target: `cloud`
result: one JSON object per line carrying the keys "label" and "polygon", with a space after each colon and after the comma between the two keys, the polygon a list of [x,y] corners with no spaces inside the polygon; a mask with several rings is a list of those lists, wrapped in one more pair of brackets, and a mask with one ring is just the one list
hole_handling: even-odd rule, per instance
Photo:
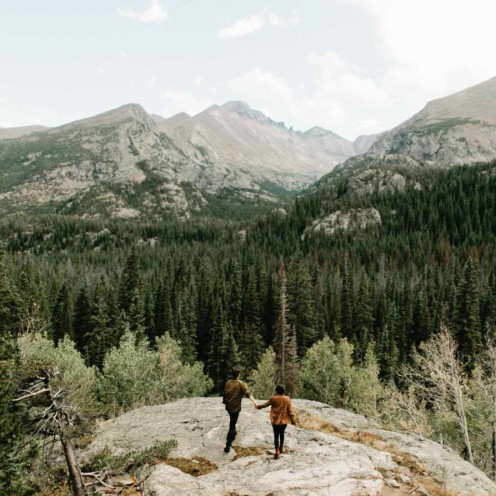
{"label": "cloud", "polygon": [[308,69],[312,78],[311,87],[305,91],[293,87],[287,80],[276,75],[269,71],[256,68],[239,77],[228,81],[227,85],[233,99],[245,100],[275,119],[283,119],[303,129],[318,125],[332,129],[339,127],[339,131],[350,137],[357,132],[374,131],[379,123],[372,119],[379,112],[392,106],[392,102],[387,93],[372,79],[361,76],[358,69],[345,62],[337,53],[331,51],[324,53],[311,53],[307,59]]}
{"label": "cloud", "polygon": [[381,85],[383,90],[403,108],[405,116],[420,109],[427,101],[453,93],[480,82],[496,75],[496,58],[488,56],[488,48],[496,46],[496,31],[493,26],[496,15],[496,4],[483,0],[419,0],[413,2],[409,0],[341,0],[342,2],[354,5],[366,13],[371,19],[382,53],[389,62],[389,66],[382,76]]}
{"label": "cloud", "polygon": [[251,16],[237,21],[231,26],[220,29],[218,36],[222,38],[232,38],[243,37],[259,30],[264,26],[265,20],[259,16],[251,15]]}
{"label": "cloud", "polygon": [[155,89],[157,82],[157,78],[155,74],[152,74],[148,79],[146,83],[147,88],[150,90],[151,90]]}
{"label": "cloud", "polygon": [[163,7],[159,0],[152,0],[150,6],[146,9],[141,12],[137,12],[136,10],[132,9],[119,9],[118,12],[121,17],[132,18],[144,23],[160,23],[166,21],[168,18],[168,14],[167,10]]}
{"label": "cloud", "polygon": [[242,76],[232,79],[228,83],[228,88],[236,94],[242,95],[243,99],[250,101],[255,100],[267,102],[274,101],[287,101],[294,97],[294,92],[290,85],[285,79],[277,77],[269,71],[264,71],[259,68],[255,68]]}
{"label": "cloud", "polygon": [[172,115],[181,112],[185,112],[191,115],[197,114],[199,112],[212,105],[214,101],[195,97],[190,91],[170,90],[159,96],[166,101],[167,108],[164,115]]}
{"label": "cloud", "polygon": [[269,13],[267,16],[267,21],[269,25],[280,28],[295,27],[299,22],[299,14],[297,10],[294,10],[291,18],[287,19],[282,18],[279,14],[275,13]]}
{"label": "cloud", "polygon": [[293,11],[292,17],[286,19],[277,13],[271,13],[266,10],[258,15],[254,15],[235,21],[232,25],[220,29],[218,35],[220,38],[236,38],[246,36],[260,30],[266,26],[270,26],[278,28],[282,28],[293,27],[297,25],[299,21],[299,15],[297,11]]}

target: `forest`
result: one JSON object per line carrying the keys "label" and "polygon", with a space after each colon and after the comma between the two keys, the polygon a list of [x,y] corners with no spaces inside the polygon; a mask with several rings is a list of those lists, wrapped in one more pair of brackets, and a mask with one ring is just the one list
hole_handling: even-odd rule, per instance
{"label": "forest", "polygon": [[[421,187],[359,196],[347,194],[346,178],[286,201],[284,207],[241,220],[197,217],[185,222],[152,223],[55,215],[11,216],[0,222],[0,239],[3,245],[0,278],[0,364],[9,380],[2,383],[0,475],[18,488],[14,494],[37,494],[31,485],[18,482],[34,459],[23,440],[32,435],[30,421],[34,409],[12,400],[30,377],[24,364],[41,362],[41,349],[56,363],[69,360],[87,379],[96,406],[86,416],[109,416],[137,406],[171,400],[182,395],[219,395],[231,367],[238,365],[257,393],[264,394],[274,378],[283,381],[295,397],[306,397],[374,416],[387,424],[414,429],[437,440],[440,436],[488,473],[493,475],[492,446],[486,432],[496,421],[489,390],[496,373],[491,361],[496,322],[496,163],[436,170],[425,176]],[[370,207],[378,209],[382,223],[362,229],[339,230],[332,235],[304,232],[314,219],[335,211]],[[445,397],[441,406],[430,385],[435,381],[425,357],[440,361],[444,353],[452,353],[458,367],[450,370],[466,394],[465,411]],[[160,376],[116,397],[127,364],[134,360],[135,367],[150,367],[151,378],[165,353],[185,380],[177,385],[164,368]],[[325,395],[319,385],[319,374],[334,379],[335,389]],[[286,369],[281,377],[280,362],[285,352]],[[17,445],[18,458],[10,456]],[[364,399],[364,391],[375,392]]]}

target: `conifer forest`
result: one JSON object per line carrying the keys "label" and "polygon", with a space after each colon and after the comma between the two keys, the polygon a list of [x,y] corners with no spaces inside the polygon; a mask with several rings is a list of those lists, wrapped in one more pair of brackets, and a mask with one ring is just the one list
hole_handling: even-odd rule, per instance
{"label": "conifer forest", "polygon": [[[0,319],[2,398],[19,399],[33,377],[26,362],[71,363],[78,376],[54,378],[72,385],[73,403],[82,407],[84,418],[107,417],[141,405],[158,403],[189,395],[220,395],[231,366],[239,366],[255,393],[265,394],[264,385],[272,376],[285,384],[293,396],[314,399],[369,415],[388,425],[416,427],[436,440],[442,439],[489,474],[493,475],[492,446],[488,431],[496,421],[491,394],[484,388],[496,375],[490,361],[496,330],[496,164],[434,169],[418,177],[421,186],[399,191],[349,195],[345,178],[326,183],[248,218],[234,214],[230,220],[200,213],[187,221],[137,222],[133,220],[88,219],[52,214],[6,216],[1,222]],[[36,494],[36,485],[25,474],[33,469],[39,447],[33,440],[33,416],[37,406],[21,401],[3,401],[0,413],[0,478],[17,488],[15,494]],[[420,392],[433,380],[422,361],[439,341],[447,333],[452,337],[466,393],[465,412],[467,429],[460,428],[458,410],[447,402],[442,407]],[[338,230],[331,235],[307,229],[315,219],[337,210],[348,211],[359,208],[376,208],[382,222],[360,230]],[[163,378],[153,376],[165,349],[177,369],[165,387]],[[124,375],[134,367],[149,371],[144,382],[127,387]],[[324,396],[318,378],[328,373],[336,387]],[[37,436],[48,435],[52,426],[38,424]]]}

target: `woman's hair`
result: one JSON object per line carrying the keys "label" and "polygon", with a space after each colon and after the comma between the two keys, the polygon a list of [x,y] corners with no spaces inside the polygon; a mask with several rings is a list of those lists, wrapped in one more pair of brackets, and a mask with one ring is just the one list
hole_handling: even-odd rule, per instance
{"label": "woman's hair", "polygon": [[277,385],[275,389],[276,391],[279,395],[283,395],[285,392],[285,388],[283,386],[279,385]]}

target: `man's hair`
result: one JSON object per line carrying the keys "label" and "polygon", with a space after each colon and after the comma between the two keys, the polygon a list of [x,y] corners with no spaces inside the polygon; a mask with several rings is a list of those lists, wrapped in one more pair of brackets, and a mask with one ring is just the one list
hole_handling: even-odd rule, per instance
{"label": "man's hair", "polygon": [[233,378],[238,378],[240,374],[240,370],[237,368],[232,368],[231,373]]}
{"label": "man's hair", "polygon": [[277,385],[275,389],[278,394],[280,395],[284,395],[285,391],[285,388],[283,386],[279,385]]}

